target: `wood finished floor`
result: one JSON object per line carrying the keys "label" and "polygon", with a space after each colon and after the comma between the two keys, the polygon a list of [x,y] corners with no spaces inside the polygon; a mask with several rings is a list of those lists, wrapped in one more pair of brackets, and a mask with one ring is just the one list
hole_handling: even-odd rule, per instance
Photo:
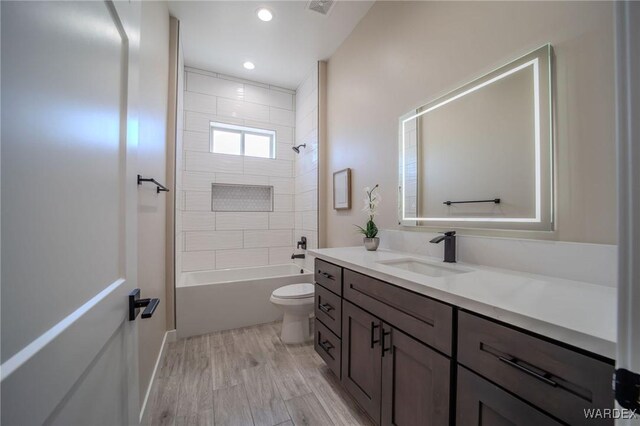
{"label": "wood finished floor", "polygon": [[285,345],[279,340],[280,323],[272,323],[189,338],[170,343],[156,381],[155,388],[150,396],[151,409],[149,419],[151,425],[269,425],[372,425],[371,421],[342,388],[338,380],[315,352],[312,343],[297,345]]}

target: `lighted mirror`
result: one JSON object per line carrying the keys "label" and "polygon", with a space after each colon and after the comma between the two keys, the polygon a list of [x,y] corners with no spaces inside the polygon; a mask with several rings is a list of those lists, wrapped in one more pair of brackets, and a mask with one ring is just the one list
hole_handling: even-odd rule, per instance
{"label": "lighted mirror", "polygon": [[502,67],[408,113],[400,118],[399,151],[399,215],[401,225],[536,230],[553,230],[553,167],[551,71],[551,45],[546,45]]}

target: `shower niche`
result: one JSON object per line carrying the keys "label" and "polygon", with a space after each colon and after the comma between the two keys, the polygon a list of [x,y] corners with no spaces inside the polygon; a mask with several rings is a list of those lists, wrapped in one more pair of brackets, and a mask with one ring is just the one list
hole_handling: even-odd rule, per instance
{"label": "shower niche", "polygon": [[274,203],[273,190],[273,186],[263,185],[223,184],[219,184],[213,183],[211,194],[211,211],[216,212],[273,212]]}

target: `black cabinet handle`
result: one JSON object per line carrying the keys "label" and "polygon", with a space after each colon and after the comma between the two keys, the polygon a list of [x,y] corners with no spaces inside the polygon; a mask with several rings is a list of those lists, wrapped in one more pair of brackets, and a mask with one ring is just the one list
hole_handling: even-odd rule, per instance
{"label": "black cabinet handle", "polygon": [[499,355],[498,359],[502,362],[519,370],[551,386],[556,387],[558,386],[558,383],[545,376],[547,375],[540,374],[532,370],[525,367],[517,362],[519,359],[512,357],[510,359]]}
{"label": "black cabinet handle", "polygon": [[331,310],[334,310],[333,305],[332,307],[329,303],[325,303],[323,304],[319,304],[318,307],[320,310],[328,314]]}
{"label": "black cabinet handle", "polygon": [[[387,352],[391,352],[392,348],[392,330],[386,331],[383,328],[381,337],[382,343],[382,357],[384,357],[386,351]],[[384,337],[389,336],[389,346],[387,349],[385,342],[386,338]]]}
{"label": "black cabinet handle", "polygon": [[370,348],[373,349],[375,344],[380,342],[380,339],[374,340],[375,329],[380,327],[380,324],[376,324],[373,320],[371,323],[370,334]]}
{"label": "black cabinet handle", "polygon": [[330,350],[334,348],[334,346],[327,340],[318,343],[320,347],[328,353]]}
{"label": "black cabinet handle", "polygon": [[324,272],[320,270],[318,270],[318,273],[326,278],[331,280],[335,280],[334,276],[326,272]]}

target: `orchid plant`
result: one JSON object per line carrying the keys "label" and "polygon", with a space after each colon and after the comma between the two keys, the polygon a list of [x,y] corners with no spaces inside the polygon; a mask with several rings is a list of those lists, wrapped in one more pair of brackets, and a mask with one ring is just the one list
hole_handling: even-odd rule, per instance
{"label": "orchid plant", "polygon": [[367,238],[375,238],[378,233],[378,229],[373,219],[377,212],[378,206],[381,200],[381,197],[377,190],[380,186],[376,184],[373,188],[365,187],[364,190],[366,195],[364,199],[364,207],[362,211],[368,215],[368,220],[364,228],[360,226],[356,225],[358,232],[362,234]]}

